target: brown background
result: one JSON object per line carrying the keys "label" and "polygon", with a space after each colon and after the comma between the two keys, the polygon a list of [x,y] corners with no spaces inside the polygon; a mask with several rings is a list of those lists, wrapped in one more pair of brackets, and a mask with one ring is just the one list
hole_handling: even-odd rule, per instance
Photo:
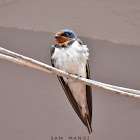
{"label": "brown background", "polygon": [[[1,5],[0,10],[0,46],[41,61],[50,65],[50,48],[54,41],[53,35],[58,31],[64,28],[68,28],[74,30],[77,34],[90,49],[90,60],[91,78],[103,82],[111,84],[140,90],[140,78],[139,74],[140,68],[140,43],[138,38],[140,34],[138,26],[139,24],[139,15],[138,2],[136,1],[124,3],[124,1],[112,3],[108,0],[107,3],[93,1],[71,1],[67,2],[62,0],[60,1],[46,1],[42,0],[38,2],[35,0],[30,0],[24,3],[23,0],[18,0],[13,3],[5,5]],[[0,140],[39,140],[37,139],[46,140],[51,139],[51,136],[63,136],[64,140],[69,136],[89,136],[87,129],[81,122],[73,110],[66,96],[55,75],[49,74],[21,66],[2,60],[0,60]],[[139,140],[140,136],[140,100],[125,97],[104,91],[100,89],[93,88],[93,132],[90,136],[90,140]],[[131,15],[135,15],[133,19]]]}

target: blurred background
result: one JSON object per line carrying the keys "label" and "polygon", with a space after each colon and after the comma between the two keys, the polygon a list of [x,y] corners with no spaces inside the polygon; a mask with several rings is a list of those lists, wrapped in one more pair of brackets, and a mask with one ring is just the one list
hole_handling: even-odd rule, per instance
{"label": "blurred background", "polygon": [[[140,1],[136,0],[112,0],[101,1],[95,0],[73,0],[69,1],[63,0],[39,0],[41,1],[35,0],[0,0],[0,46],[10,50],[38,60],[51,65],[50,60],[50,47],[55,43],[54,34],[60,30],[67,28],[73,30],[84,43],[88,45],[90,52],[90,62],[91,79],[106,83],[140,90],[140,78],[139,74],[140,70],[140,27]],[[79,137],[91,140],[139,140],[140,134],[140,101],[136,99],[121,96],[100,89],[92,88],[93,94],[93,118],[92,122],[93,132],[90,136],[87,130],[75,113],[68,100],[55,74],[54,75],[24,67],[4,60],[0,60],[0,139],[3,140],[26,140],[53,140],[55,136],[58,140],[60,136],[65,140],[69,140],[69,136],[74,137]]]}

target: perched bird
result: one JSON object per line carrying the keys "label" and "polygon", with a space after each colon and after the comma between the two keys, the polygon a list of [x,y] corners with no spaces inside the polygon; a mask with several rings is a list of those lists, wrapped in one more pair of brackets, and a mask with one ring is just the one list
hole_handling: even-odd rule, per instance
{"label": "perched bird", "polygon": [[[54,36],[56,41],[56,44],[52,46],[51,51],[51,58],[52,66],[56,68],[60,69],[69,73],[77,75],[81,77],[88,78],[89,80],[90,76],[88,60],[89,56],[89,51],[86,45],[83,45],[82,41],[77,38],[76,34],[73,31],[66,29],[60,31]],[[67,97],[75,111],[81,120],[88,129],[89,133],[93,132],[92,131],[91,123],[92,121],[92,98],[91,87],[82,83],[73,80],[65,77],[57,76],[67,96]]]}

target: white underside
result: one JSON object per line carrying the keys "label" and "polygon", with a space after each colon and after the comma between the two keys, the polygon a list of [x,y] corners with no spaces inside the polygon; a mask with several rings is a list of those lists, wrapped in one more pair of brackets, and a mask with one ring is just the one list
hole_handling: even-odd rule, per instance
{"label": "white underside", "polygon": [[[86,77],[86,61],[88,60],[89,52],[88,54],[88,49],[86,45],[82,45],[77,42],[79,41],[75,41],[72,45],[67,48],[55,48],[55,51],[53,55],[52,54],[52,59],[54,59],[54,63],[55,67],[62,70],[70,73],[80,75],[78,76]],[[85,109],[87,105],[86,94],[86,86],[84,84],[80,83],[77,82],[67,78],[63,77],[65,81],[69,87],[74,97],[77,102],[83,109],[84,111],[84,107]]]}

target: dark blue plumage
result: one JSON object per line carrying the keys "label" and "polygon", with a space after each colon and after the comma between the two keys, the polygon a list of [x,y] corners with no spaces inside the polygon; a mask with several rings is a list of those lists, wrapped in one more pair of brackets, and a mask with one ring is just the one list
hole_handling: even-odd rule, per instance
{"label": "dark blue plumage", "polygon": [[68,29],[66,29],[59,31],[55,36],[55,38],[63,37],[72,38],[77,38],[76,34],[72,31]]}

